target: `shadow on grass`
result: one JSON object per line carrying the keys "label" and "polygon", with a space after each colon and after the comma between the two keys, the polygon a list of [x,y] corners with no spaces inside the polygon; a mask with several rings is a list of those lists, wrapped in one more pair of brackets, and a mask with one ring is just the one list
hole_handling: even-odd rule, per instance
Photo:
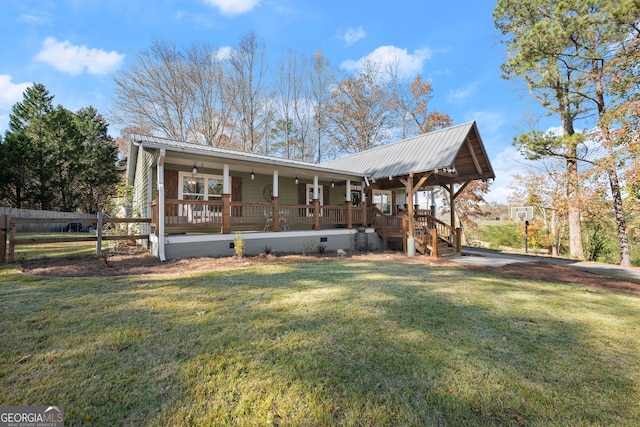
{"label": "shadow on grass", "polygon": [[[519,425],[627,425],[638,420],[637,395],[638,365],[635,361],[638,339],[619,346],[619,336],[603,333],[597,317],[603,308],[607,317],[638,331],[637,298],[600,294],[588,294],[578,289],[515,281],[449,268],[387,263],[349,262],[286,265],[254,268],[194,276],[184,280],[134,279],[39,281],[1,290],[11,307],[1,313],[2,327],[13,326],[13,332],[0,335],[11,346],[2,352],[4,360],[15,361],[25,352],[35,355],[30,362],[14,366],[0,364],[0,383],[7,391],[8,404],[33,404],[30,399],[65,405],[68,425],[81,425],[89,419],[100,425],[257,425]],[[626,312],[616,317],[612,305]]]}

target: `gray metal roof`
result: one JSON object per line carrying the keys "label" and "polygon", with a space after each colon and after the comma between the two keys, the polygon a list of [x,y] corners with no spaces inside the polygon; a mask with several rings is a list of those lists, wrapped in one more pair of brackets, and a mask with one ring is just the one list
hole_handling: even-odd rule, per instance
{"label": "gray metal roof", "polygon": [[165,138],[141,134],[131,133],[131,140],[134,146],[139,147],[144,147],[156,149],[165,149],[168,151],[181,152],[191,154],[198,156],[205,156],[240,161],[247,163],[251,162],[256,164],[269,165],[272,167],[279,167],[304,170],[329,175],[337,175],[362,178],[364,177],[348,169],[342,169],[326,165],[305,162],[227,149],[174,140]]}
{"label": "gray metal roof", "polygon": [[419,173],[452,167],[455,158],[466,138],[475,125],[474,121],[420,135],[341,158],[321,163],[322,166],[339,169],[347,169],[374,179],[392,176],[402,176],[411,173]]}

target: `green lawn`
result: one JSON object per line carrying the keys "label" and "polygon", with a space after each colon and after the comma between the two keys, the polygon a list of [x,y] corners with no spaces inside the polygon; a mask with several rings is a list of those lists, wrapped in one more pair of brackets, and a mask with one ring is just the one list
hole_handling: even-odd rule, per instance
{"label": "green lawn", "polygon": [[634,296],[565,285],[508,279],[457,268],[413,264],[345,261],[248,267],[236,270],[180,276],[143,276],[123,278],[59,279],[27,277],[10,267],[0,269],[0,405],[64,405],[67,426],[86,425],[184,426],[188,425],[289,426],[427,426],[431,425],[640,426],[640,299]]}

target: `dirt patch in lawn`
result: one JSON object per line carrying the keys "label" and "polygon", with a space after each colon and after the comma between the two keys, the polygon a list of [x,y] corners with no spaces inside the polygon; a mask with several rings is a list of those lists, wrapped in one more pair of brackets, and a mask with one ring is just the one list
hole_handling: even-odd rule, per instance
{"label": "dirt patch in lawn", "polygon": [[374,252],[376,253],[355,254],[342,258],[335,255],[323,255],[305,256],[301,255],[263,256],[239,258],[235,257],[211,258],[190,258],[161,262],[156,258],[147,253],[131,253],[43,259],[21,261],[21,268],[25,274],[54,277],[101,277],[156,274],[186,274],[205,271],[226,270],[257,265],[307,262],[381,261],[431,265],[451,266],[485,272],[502,276],[542,281],[556,282],[589,287],[613,290],[640,295],[640,283],[622,278],[605,275],[587,271],[568,265],[562,265],[545,262],[516,263],[498,267],[489,267],[465,264],[444,259],[436,259],[420,256],[410,258],[399,252]]}

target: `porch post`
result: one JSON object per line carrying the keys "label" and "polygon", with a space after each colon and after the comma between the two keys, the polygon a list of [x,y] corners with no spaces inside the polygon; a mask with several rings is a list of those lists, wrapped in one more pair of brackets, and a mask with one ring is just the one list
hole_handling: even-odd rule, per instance
{"label": "porch post", "polygon": [[230,229],[230,219],[231,209],[230,205],[231,199],[231,193],[223,193],[222,196],[223,205],[222,220],[222,227],[221,234],[230,234],[231,230]]}
{"label": "porch post", "polygon": [[[277,232],[281,231],[280,225],[279,212],[279,197],[278,197],[274,195],[272,198],[272,207],[273,211],[272,215],[273,221],[272,227],[272,231]],[[275,186],[274,188],[274,194],[275,192]]]}
{"label": "porch post", "polygon": [[414,238],[414,215],[413,192],[413,175],[414,174],[410,173],[407,180],[406,187],[408,206],[408,228],[407,232],[409,237]]}
{"label": "porch post", "polygon": [[221,234],[231,234],[230,226],[231,208],[230,204],[231,200],[229,164],[223,164],[223,190],[222,199],[223,203],[222,218],[222,225]]}
{"label": "porch post", "polygon": [[272,182],[273,191],[272,195],[275,199],[275,197],[279,197],[279,174],[277,170],[273,170],[273,184]]}
{"label": "porch post", "polygon": [[455,204],[454,206],[455,199],[454,188],[454,184],[450,184],[449,190],[450,200],[450,220],[451,230],[455,229]]}
{"label": "porch post", "polygon": [[320,230],[320,206],[318,182],[318,177],[316,174],[313,181],[313,195],[314,217],[314,221],[313,230]]}
{"label": "porch post", "polygon": [[274,170],[273,173],[272,186],[273,190],[272,195],[272,211],[273,209],[272,216],[273,220],[272,227],[272,231],[277,232],[282,231],[280,230],[279,207],[279,190],[278,181],[279,181],[278,177],[279,175],[277,170]]}
{"label": "porch post", "polygon": [[157,177],[158,199],[158,219],[157,223],[158,235],[158,256],[161,261],[166,261],[165,252],[165,199],[164,176],[164,162],[166,154],[166,150],[161,148],[157,161]]}
{"label": "porch post", "polygon": [[360,201],[361,205],[360,207],[362,210],[362,220],[363,224],[361,224],[365,227],[368,227],[367,209],[366,196],[366,181],[362,181],[364,182],[361,182],[361,190]]}
{"label": "porch post", "polygon": [[351,180],[347,180],[346,183],[346,193],[345,197],[347,208],[347,226],[348,230],[353,228],[352,219],[352,212],[351,191]]}
{"label": "porch post", "polygon": [[229,166],[228,164],[224,164],[223,169],[223,194],[229,194],[231,193],[230,188],[230,183]]}

